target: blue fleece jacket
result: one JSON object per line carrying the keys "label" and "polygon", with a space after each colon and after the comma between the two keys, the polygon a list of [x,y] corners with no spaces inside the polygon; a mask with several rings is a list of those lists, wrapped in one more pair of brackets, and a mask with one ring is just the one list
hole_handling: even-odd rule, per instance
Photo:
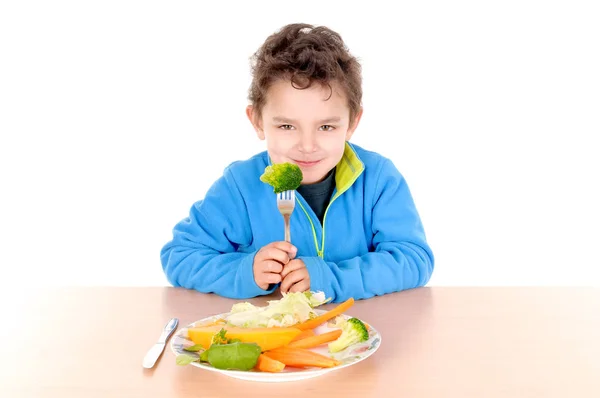
{"label": "blue fleece jacket", "polygon": [[[352,297],[357,300],[425,285],[430,278],[434,267],[434,257],[426,239],[423,227],[406,182],[390,159],[347,142],[344,154],[336,169],[336,186],[322,225],[305,200],[297,193],[297,204],[290,221],[292,242],[298,249],[297,258],[304,260],[310,276],[310,290],[322,291],[336,303]],[[269,243],[284,240],[283,218],[278,210],[272,187],[260,181],[259,177],[269,163],[268,153],[263,152],[247,160],[232,163],[211,187],[204,198],[192,206],[188,217],[179,222],[173,229],[173,239],[161,249],[161,260],[164,272],[172,285],[237,299],[244,299],[271,293],[278,285],[269,290],[263,290],[255,283],[253,275],[253,259],[258,250]]]}

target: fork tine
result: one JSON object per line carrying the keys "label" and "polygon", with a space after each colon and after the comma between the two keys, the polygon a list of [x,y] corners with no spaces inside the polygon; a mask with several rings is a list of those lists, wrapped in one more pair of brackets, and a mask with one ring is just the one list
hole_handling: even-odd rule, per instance
{"label": "fork tine", "polygon": [[292,204],[295,202],[295,192],[291,190],[287,191],[284,191],[277,194],[277,201],[280,202],[284,202]]}

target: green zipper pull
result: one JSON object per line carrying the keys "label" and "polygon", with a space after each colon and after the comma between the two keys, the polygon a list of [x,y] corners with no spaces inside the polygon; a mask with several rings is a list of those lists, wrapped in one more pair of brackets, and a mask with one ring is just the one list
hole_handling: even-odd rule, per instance
{"label": "green zipper pull", "polygon": [[317,253],[320,258],[323,258],[324,256],[324,250],[317,250]]}

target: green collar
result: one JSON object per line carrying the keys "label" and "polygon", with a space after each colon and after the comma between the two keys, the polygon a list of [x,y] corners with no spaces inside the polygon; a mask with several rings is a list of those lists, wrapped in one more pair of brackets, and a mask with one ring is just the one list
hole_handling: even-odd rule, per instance
{"label": "green collar", "polygon": [[336,167],[336,181],[337,195],[341,194],[349,188],[363,172],[365,167],[363,162],[360,159],[352,146],[346,141],[344,152],[342,158]]}
{"label": "green collar", "polygon": [[347,190],[348,190],[365,169],[364,163],[360,159],[352,146],[346,141],[344,152],[342,158],[336,166],[336,172],[335,176],[336,182],[336,192],[330,201],[326,208],[322,223],[323,226],[321,238],[321,244],[319,247],[315,226],[308,212],[300,200],[296,197],[297,202],[309,221],[312,230],[316,252],[320,258],[324,258],[325,242],[325,222],[329,209],[334,201]]}

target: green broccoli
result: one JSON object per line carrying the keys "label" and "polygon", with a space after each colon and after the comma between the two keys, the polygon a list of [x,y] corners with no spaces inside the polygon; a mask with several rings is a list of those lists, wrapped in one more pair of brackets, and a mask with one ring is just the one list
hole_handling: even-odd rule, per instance
{"label": "green broccoli", "polygon": [[339,338],[328,344],[329,352],[333,353],[341,351],[353,344],[366,341],[369,337],[369,333],[363,322],[356,318],[351,318],[341,324],[342,333]]}
{"label": "green broccoli", "polygon": [[261,181],[270,185],[273,186],[275,194],[290,190],[296,190],[301,184],[303,177],[302,171],[296,164],[288,163],[281,163],[279,164],[274,164],[266,167],[264,172],[260,177]]}

